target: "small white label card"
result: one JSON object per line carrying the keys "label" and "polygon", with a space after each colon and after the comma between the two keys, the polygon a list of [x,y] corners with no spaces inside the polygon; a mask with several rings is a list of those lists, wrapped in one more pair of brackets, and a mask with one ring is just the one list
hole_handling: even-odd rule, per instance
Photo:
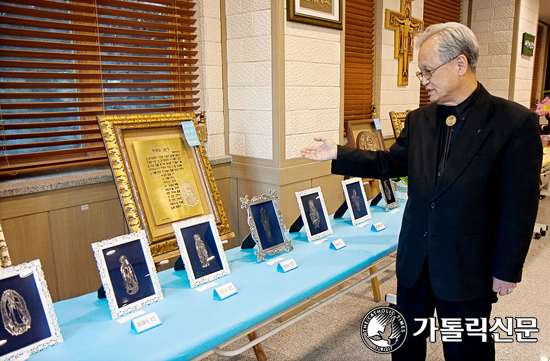
{"label": "small white label card", "polygon": [[294,260],[292,259],[290,259],[279,263],[277,267],[278,271],[284,272],[285,273],[298,267],[298,266]]}
{"label": "small white label card", "polygon": [[381,126],[380,119],[378,118],[374,118],[376,119],[373,119],[375,125],[375,129],[377,130],[381,130],[382,129]]}
{"label": "small white label card", "polygon": [[346,246],[345,242],[340,238],[341,239],[339,239],[332,241],[329,247],[331,249],[339,250],[340,249]]}
{"label": "small white label card", "polygon": [[370,224],[370,222],[364,222],[359,224],[356,226],[362,228]]}
{"label": "small white label card", "polygon": [[130,314],[120,318],[116,320],[118,323],[122,324],[131,320],[144,314],[145,314],[145,311],[143,310],[139,310]]}
{"label": "small white label card", "polygon": [[371,231],[379,232],[385,229],[386,228],[383,224],[382,222],[376,222],[378,223],[374,223],[371,228]]}
{"label": "small white label card", "polygon": [[232,283],[233,282],[230,282],[226,284],[215,289],[214,288],[213,294],[214,298],[218,300],[223,300],[229,297],[238,293],[237,289],[236,288]]}
{"label": "small white label card", "polygon": [[328,240],[328,238],[324,238],[320,239],[311,243],[318,245]]}
{"label": "small white label card", "polygon": [[212,282],[208,283],[196,288],[195,290],[199,292],[202,292],[210,288],[218,285],[218,283],[216,282]]}
{"label": "small white label card", "polygon": [[147,314],[137,318],[133,319],[131,323],[131,328],[138,334],[160,325],[163,323],[155,312],[151,313]]}
{"label": "small white label card", "polygon": [[201,144],[198,137],[193,121],[182,121],[181,124],[184,134],[185,137],[190,147],[191,146],[197,146]]}
{"label": "small white label card", "polygon": [[278,257],[278,258],[273,259],[267,262],[268,265],[272,265],[281,261],[285,258],[282,257]]}

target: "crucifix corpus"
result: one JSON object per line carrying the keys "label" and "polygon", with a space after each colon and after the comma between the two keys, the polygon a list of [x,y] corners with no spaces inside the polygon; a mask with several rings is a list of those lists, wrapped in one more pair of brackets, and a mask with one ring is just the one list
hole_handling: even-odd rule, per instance
{"label": "crucifix corpus", "polygon": [[399,59],[398,66],[398,85],[408,85],[409,63],[413,58],[413,36],[423,30],[423,21],[411,16],[411,6],[413,0],[401,0],[401,12],[397,12],[386,8],[385,27],[391,29],[395,30],[394,58]]}

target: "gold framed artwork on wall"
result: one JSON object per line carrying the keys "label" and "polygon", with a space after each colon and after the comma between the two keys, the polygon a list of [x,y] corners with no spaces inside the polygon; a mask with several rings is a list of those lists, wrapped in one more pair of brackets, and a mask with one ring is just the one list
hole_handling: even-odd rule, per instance
{"label": "gold framed artwork on wall", "polygon": [[403,112],[398,112],[390,111],[389,113],[393,131],[396,139],[397,138],[398,138],[402,130],[404,129],[405,125],[405,121],[406,117],[410,111],[411,110],[407,110]]}
{"label": "gold framed artwork on wall", "polygon": [[98,119],[114,178],[130,232],[145,230],[150,241],[151,253],[156,261],[178,255],[178,248],[171,224],[178,221],[209,214],[214,216],[219,233],[222,240],[234,237],[229,225],[207,155],[201,139],[199,146],[191,146],[186,142],[181,122],[192,122],[200,141],[200,134],[194,112],[186,113],[170,113],[99,116]]}
{"label": "gold framed artwork on wall", "polygon": [[287,20],[297,22],[342,30],[342,0],[326,0],[322,1],[302,0],[287,0]]}

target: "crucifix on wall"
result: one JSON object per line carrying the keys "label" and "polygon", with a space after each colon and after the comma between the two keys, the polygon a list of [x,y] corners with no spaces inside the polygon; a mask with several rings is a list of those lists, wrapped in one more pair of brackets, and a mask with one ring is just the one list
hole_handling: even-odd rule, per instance
{"label": "crucifix on wall", "polygon": [[401,12],[397,12],[389,9],[386,9],[385,27],[391,29],[395,30],[394,57],[399,59],[398,66],[398,85],[408,85],[409,63],[413,58],[413,36],[423,30],[423,21],[411,16],[412,12],[411,9],[413,0],[401,0]]}

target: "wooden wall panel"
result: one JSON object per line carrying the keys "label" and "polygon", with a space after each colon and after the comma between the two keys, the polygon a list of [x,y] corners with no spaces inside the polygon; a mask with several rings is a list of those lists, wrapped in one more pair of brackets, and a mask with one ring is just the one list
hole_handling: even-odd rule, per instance
{"label": "wooden wall panel", "polygon": [[49,291],[54,302],[60,300],[55,262],[54,250],[51,239],[50,228],[48,213],[44,212],[15,218],[3,219],[2,224],[12,263],[14,265],[39,259],[42,265]]}
{"label": "wooden wall panel", "polygon": [[65,208],[50,212],[51,226],[51,231],[56,259],[55,259],[61,300],[74,297],[97,290],[101,284],[94,256],[90,244],[125,234],[125,221],[119,199],[110,200]]}

